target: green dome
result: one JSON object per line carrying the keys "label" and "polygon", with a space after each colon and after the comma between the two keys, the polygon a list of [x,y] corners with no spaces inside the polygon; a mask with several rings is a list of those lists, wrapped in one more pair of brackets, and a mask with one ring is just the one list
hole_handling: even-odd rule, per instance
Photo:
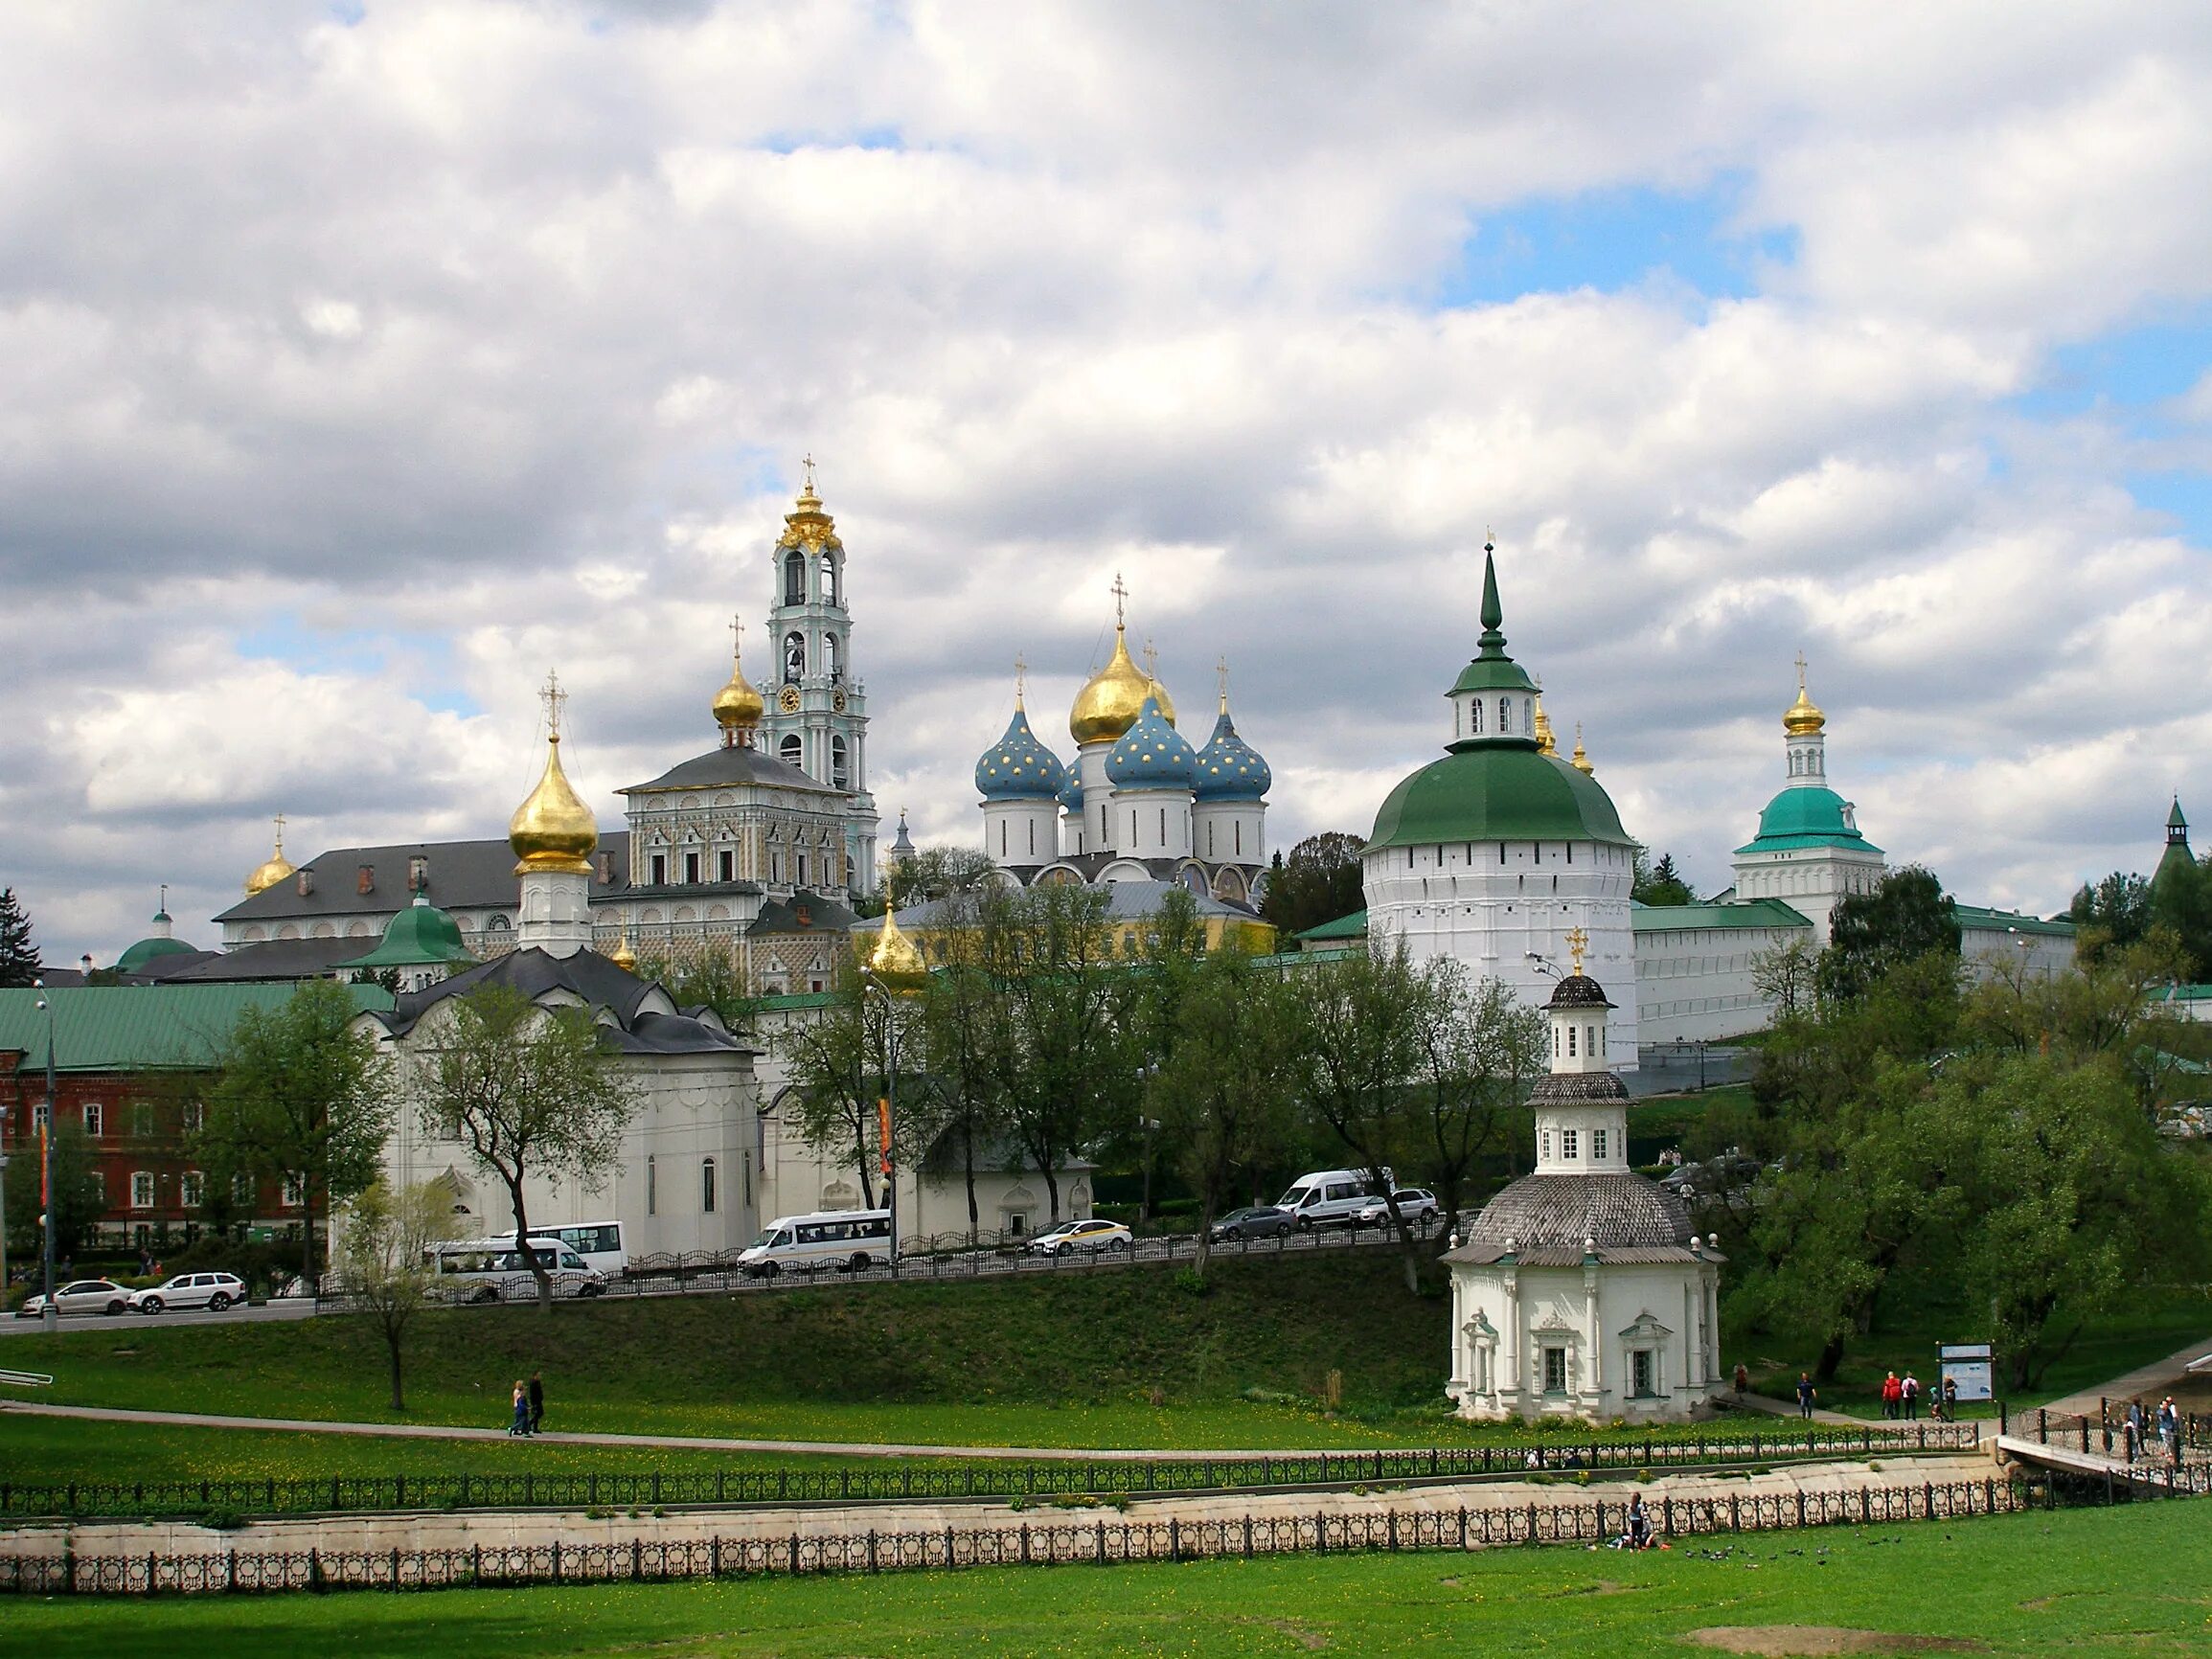
{"label": "green dome", "polygon": [[1762,813],[1756,840],[1737,850],[1741,852],[1778,851],[1823,845],[1845,845],[1880,852],[1851,822],[1844,800],[1833,790],[1820,786],[1798,785],[1784,789],[1771,800]]}
{"label": "green dome", "polygon": [[419,896],[413,903],[391,918],[379,945],[369,953],[338,966],[352,967],[417,966],[439,964],[469,964],[475,960],[463,944],[457,925],[449,915]]}
{"label": "green dome", "polygon": [[119,958],[116,966],[118,973],[128,975],[140,971],[148,962],[159,957],[180,954],[197,954],[190,943],[170,937],[152,936],[134,943]]}
{"label": "green dome", "polygon": [[1475,841],[1587,841],[1632,846],[1605,789],[1566,761],[1538,753],[1532,741],[1462,745],[1401,782],[1380,807],[1367,849]]}

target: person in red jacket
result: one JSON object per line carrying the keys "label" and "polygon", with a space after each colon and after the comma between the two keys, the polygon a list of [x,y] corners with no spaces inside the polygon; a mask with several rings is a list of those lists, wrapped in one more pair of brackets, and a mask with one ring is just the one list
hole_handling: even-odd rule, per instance
{"label": "person in red jacket", "polygon": [[1881,1397],[1884,1418],[1894,1420],[1899,1416],[1903,1398],[1902,1383],[1896,1373],[1892,1370],[1886,1375],[1881,1388]]}

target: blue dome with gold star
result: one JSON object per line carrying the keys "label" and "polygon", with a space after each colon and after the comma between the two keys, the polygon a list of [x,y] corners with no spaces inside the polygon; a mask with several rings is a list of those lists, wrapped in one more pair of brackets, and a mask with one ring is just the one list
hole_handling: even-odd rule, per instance
{"label": "blue dome with gold star", "polygon": [[1059,804],[1063,810],[1080,814],[1083,808],[1083,792],[1080,773],[1074,766],[1065,768],[1065,781],[1058,795]]}
{"label": "blue dome with gold star", "polygon": [[1197,754],[1196,795],[1198,800],[1262,800],[1271,785],[1271,773],[1266,761],[1237,734],[1224,698],[1215,728],[1205,746]]}
{"label": "blue dome with gold star", "polygon": [[1067,781],[1066,771],[1060,760],[1036,738],[1019,700],[1006,732],[977,761],[974,773],[975,787],[987,802],[1057,799]]}
{"label": "blue dome with gold star", "polygon": [[1170,725],[1156,697],[1147,696],[1138,718],[1115,743],[1106,761],[1106,776],[1119,789],[1193,789],[1197,779],[1197,755],[1188,741]]}

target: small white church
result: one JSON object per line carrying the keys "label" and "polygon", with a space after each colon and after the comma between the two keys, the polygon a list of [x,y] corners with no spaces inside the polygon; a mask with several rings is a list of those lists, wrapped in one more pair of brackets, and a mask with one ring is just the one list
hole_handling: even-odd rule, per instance
{"label": "small white church", "polygon": [[1599,984],[1580,971],[1586,939],[1578,927],[1567,935],[1574,971],[1558,982],[1547,1006],[1552,1069],[1532,1093],[1537,1147],[1537,1170],[1497,1193],[1446,1255],[1452,1293],[1450,1394],[1464,1418],[1490,1420],[1564,1418],[1593,1422],[1680,1422],[1710,1409],[1722,1387],[1718,1330],[1719,1250],[1697,1237],[1679,1200],[1628,1165],[1627,1088],[1610,1068],[1608,1024],[1613,1006]]}

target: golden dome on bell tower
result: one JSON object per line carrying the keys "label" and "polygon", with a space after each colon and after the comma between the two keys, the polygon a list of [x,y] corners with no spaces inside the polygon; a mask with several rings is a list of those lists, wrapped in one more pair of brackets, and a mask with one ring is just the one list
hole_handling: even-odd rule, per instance
{"label": "golden dome on bell tower", "polygon": [[595,818],[565,777],[559,759],[559,709],[565,698],[556,676],[550,675],[543,695],[548,711],[548,752],[543,775],[528,798],[516,809],[510,823],[510,846],[518,857],[517,875],[533,869],[590,875],[589,855],[598,848],[599,834]]}
{"label": "golden dome on bell tower", "polygon": [[282,882],[296,874],[296,867],[285,857],[282,836],[285,819],[281,813],[274,818],[275,834],[271,857],[253,870],[245,879],[244,892],[247,897],[253,897]]}
{"label": "golden dome on bell tower", "polygon": [[1079,745],[1116,741],[1140,716],[1147,698],[1159,694],[1151,677],[1134,663],[1127,648],[1124,607],[1127,590],[1118,573],[1113,585],[1117,611],[1115,645],[1108,662],[1082,688],[1071,710],[1069,728]]}
{"label": "golden dome on bell tower", "polygon": [[1543,706],[1539,681],[1534,700],[1533,726],[1539,755],[1556,758],[1557,748],[1555,734]]}
{"label": "golden dome on bell tower", "polygon": [[1806,685],[1806,661],[1801,651],[1797,659],[1799,684],[1796,700],[1784,714],[1785,732],[1790,736],[1813,736],[1822,732],[1825,724],[1825,715],[1809,697]]}

